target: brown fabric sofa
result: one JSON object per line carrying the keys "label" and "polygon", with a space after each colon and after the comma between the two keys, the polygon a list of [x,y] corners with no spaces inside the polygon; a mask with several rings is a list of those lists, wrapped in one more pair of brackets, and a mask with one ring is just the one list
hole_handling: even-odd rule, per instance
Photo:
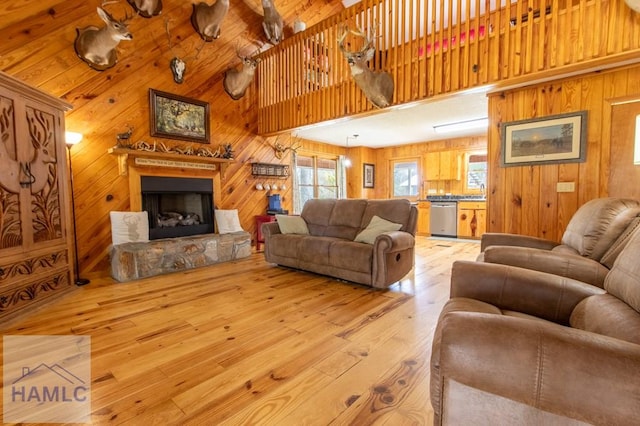
{"label": "brown fabric sofa", "polygon": [[[414,261],[415,234],[417,219],[417,207],[405,199],[379,200],[353,199],[313,199],[306,202],[300,215],[306,223],[309,231],[309,235],[293,234],[281,234],[278,222],[264,223],[261,227],[265,242],[264,252],[266,261],[280,265],[313,272],[379,288],[384,288],[400,280],[413,269]],[[354,238],[368,225],[374,216],[402,225],[399,231],[385,232],[376,238],[374,244],[354,242]]]}
{"label": "brown fabric sofa", "polygon": [[505,265],[474,262],[455,262],[452,269],[451,298],[444,306],[435,331],[431,363],[431,401],[435,411],[434,424],[516,424],[520,425],[565,424],[632,425],[640,420],[640,261],[640,232],[635,232],[606,277],[603,289],[564,277]]}
{"label": "brown fabric sofa", "polygon": [[631,199],[617,198],[599,198],[588,201],[580,207],[571,219],[560,243],[535,237],[514,234],[484,233],[481,240],[481,253],[477,260],[487,262],[517,266],[564,276],[602,287],[606,276],[620,252],[628,242],[629,237],[640,224],[640,201]]}

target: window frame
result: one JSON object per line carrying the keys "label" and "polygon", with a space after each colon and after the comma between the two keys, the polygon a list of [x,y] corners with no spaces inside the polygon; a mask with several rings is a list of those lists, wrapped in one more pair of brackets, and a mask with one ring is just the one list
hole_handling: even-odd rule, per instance
{"label": "window frame", "polygon": [[[391,159],[389,167],[390,173],[389,197],[396,199],[406,199],[414,201],[418,199],[420,195],[421,183],[421,162],[419,157],[408,157],[404,158],[397,158]],[[395,195],[395,166],[400,163],[415,163],[416,169],[416,191],[415,195]]]}
{"label": "window frame", "polygon": [[[300,187],[313,188],[313,198],[320,198],[321,188],[335,188],[336,199],[340,197],[340,170],[341,164],[340,157],[337,155],[325,155],[314,153],[308,153],[302,152],[295,155],[293,161],[293,171],[294,179],[296,179],[295,190],[293,195],[294,199],[294,214],[298,214],[302,211],[303,205],[300,198]],[[335,185],[331,186],[319,184],[319,164],[322,160],[335,162]],[[300,157],[309,158],[312,160],[313,177],[313,185],[303,185],[299,182],[298,175],[298,167],[303,167],[298,165],[298,160]],[[328,168],[323,169],[330,170]]]}

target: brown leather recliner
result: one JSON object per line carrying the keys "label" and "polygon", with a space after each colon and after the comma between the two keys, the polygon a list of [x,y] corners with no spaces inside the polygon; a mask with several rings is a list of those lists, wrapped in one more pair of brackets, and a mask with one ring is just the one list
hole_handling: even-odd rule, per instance
{"label": "brown leather recliner", "polygon": [[640,223],[640,201],[631,199],[617,198],[597,198],[589,201],[580,207],[571,219],[560,243],[535,237],[514,234],[486,233],[481,238],[481,253],[477,260],[492,263],[499,263],[561,275],[602,287],[606,276],[618,255],[627,243],[629,237]]}
{"label": "brown leather recliner", "polygon": [[640,261],[640,231],[636,231],[631,237],[606,278],[603,289],[560,276],[506,265],[456,261],[452,267],[451,298],[444,306],[435,333],[431,360],[431,400],[435,413],[434,424],[516,424],[520,425],[577,424],[626,425],[637,424],[640,417]]}

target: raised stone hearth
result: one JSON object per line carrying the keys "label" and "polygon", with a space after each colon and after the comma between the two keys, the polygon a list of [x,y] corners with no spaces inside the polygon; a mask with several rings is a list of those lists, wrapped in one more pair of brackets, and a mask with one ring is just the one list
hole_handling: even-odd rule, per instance
{"label": "raised stone hearth", "polygon": [[124,282],[142,278],[200,267],[247,257],[251,254],[251,235],[247,232],[242,231],[228,234],[207,234],[174,238],[154,240],[146,242],[135,242],[116,245],[111,248],[111,273],[113,278],[120,282]]}

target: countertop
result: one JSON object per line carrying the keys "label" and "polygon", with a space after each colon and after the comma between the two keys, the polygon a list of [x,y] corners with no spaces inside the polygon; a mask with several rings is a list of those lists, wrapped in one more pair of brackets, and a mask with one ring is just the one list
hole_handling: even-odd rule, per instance
{"label": "countertop", "polygon": [[421,199],[417,201],[443,202],[448,202],[469,201],[479,201],[484,202],[487,198],[476,195],[428,195],[425,199]]}

